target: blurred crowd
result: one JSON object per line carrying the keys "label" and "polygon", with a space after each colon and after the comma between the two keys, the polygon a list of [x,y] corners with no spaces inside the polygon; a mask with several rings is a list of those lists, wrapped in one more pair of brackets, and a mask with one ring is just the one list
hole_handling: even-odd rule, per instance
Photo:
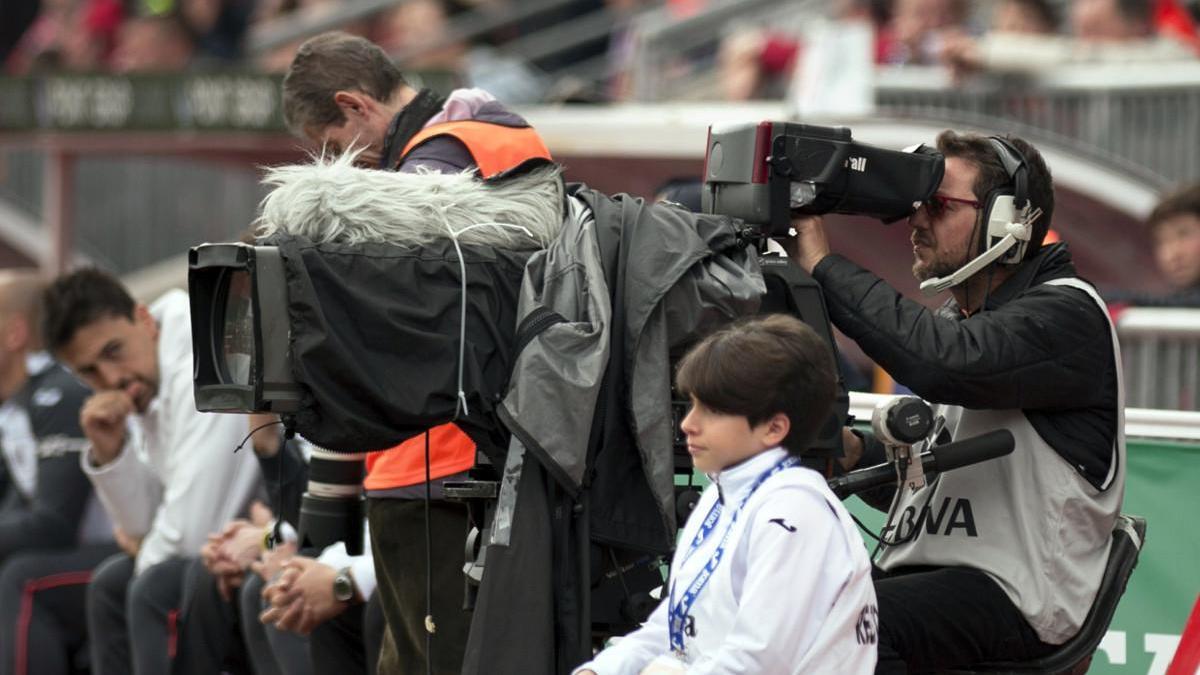
{"label": "blurred crowd", "polygon": [[[0,10],[0,58],[8,75],[48,72],[174,72],[210,68],[234,68],[281,72],[306,34],[290,39],[287,30],[298,22],[339,28],[379,43],[408,71],[430,71],[451,75],[455,84],[485,88],[511,103],[551,100],[621,100],[631,96],[630,71],[638,41],[635,17],[651,9],[670,20],[683,20],[720,3],[715,0],[565,0],[548,11],[526,12],[520,0],[398,0],[372,14],[345,11],[349,0],[6,0]],[[732,22],[717,44],[695,58],[717,72],[713,96],[734,100],[777,97],[786,89],[813,40],[812,26],[857,24],[871,28],[875,64],[945,65],[959,78],[980,71],[1029,71],[1052,63],[1140,61],[1195,58],[1200,51],[1197,28],[1200,0],[838,0],[824,9],[827,21],[811,21],[807,14],[790,23]],[[553,28],[589,22],[595,16],[602,30],[580,29],[587,37],[556,35]],[[463,32],[456,21],[470,15],[495,28]],[[519,40],[536,36],[543,44],[524,49],[509,49]]]}
{"label": "blurred crowd", "polygon": [[[332,22],[332,27],[373,40],[398,59],[408,72],[433,71],[454,75],[456,85],[483,81],[517,101],[536,99],[544,90],[538,74],[567,63],[605,57],[610,37],[604,34],[591,43],[526,61],[502,56],[495,51],[496,46],[598,11],[617,19],[647,3],[643,0],[568,0],[510,26],[505,19],[521,9],[520,0],[399,0],[372,13],[340,13],[352,3],[341,0],[6,0],[0,11],[0,58],[6,75],[25,75],[49,72],[165,73],[225,67],[282,73],[308,34],[278,37],[279,28],[306,22]],[[469,13],[498,27],[463,39],[452,29],[454,20]],[[256,43],[256,36],[265,36],[267,46]]]}
{"label": "blurred crowd", "polygon": [[[1029,72],[1063,63],[1120,63],[1193,59],[1200,55],[1200,35],[1197,31],[1200,3],[1183,0],[1000,0],[972,3],[965,0],[841,0],[833,5],[825,31],[838,30],[849,24],[867,24],[873,31],[873,61],[878,65],[946,66],[959,78],[982,71]],[[721,90],[725,99],[742,100],[780,96],[791,80],[793,71],[804,58],[815,32],[749,27],[734,33],[722,43],[719,56]]]}

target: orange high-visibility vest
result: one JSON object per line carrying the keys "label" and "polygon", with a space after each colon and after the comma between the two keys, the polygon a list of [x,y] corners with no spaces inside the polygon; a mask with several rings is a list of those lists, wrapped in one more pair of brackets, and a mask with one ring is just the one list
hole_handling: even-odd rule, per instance
{"label": "orange high-visibility vest", "polygon": [[[423,484],[426,478],[425,465],[425,433],[414,436],[390,449],[369,453],[366,460],[368,474],[362,483],[367,490],[385,490]],[[475,463],[476,451],[474,442],[452,422],[429,429],[430,468],[429,475],[431,479],[444,478],[470,469]]]}
{"label": "orange high-visibility vest", "polygon": [[550,153],[536,131],[531,127],[515,127],[474,120],[465,120],[436,124],[426,127],[412,137],[403,150],[402,158],[422,143],[438,136],[449,135],[463,143],[470,153],[483,179],[489,179],[514,168],[532,159],[552,160]]}
{"label": "orange high-visibility vest", "polygon": [[[438,136],[449,135],[464,143],[484,179],[495,177],[532,159],[552,160],[550,153],[536,131],[530,127],[517,127],[472,120],[465,120],[432,125],[418,132],[405,146],[402,157],[424,142]],[[421,484],[425,481],[425,434],[419,434],[390,449],[369,454],[367,460],[368,475],[364,481],[364,487],[369,490],[385,490]],[[430,465],[429,475],[431,479],[444,478],[474,467],[476,451],[474,442],[454,424],[448,423],[429,430]]]}

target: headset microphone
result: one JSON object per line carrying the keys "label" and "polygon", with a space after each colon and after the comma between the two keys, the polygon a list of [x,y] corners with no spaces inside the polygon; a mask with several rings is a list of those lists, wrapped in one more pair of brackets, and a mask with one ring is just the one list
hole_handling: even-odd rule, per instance
{"label": "headset microphone", "polygon": [[988,139],[1009,177],[1010,186],[990,192],[984,211],[984,237],[979,246],[986,247],[978,256],[947,276],[928,279],[920,283],[920,291],[927,296],[934,296],[965,281],[994,262],[1013,266],[1023,261],[1033,230],[1033,225],[1042,214],[1042,208],[1032,208],[1028,198],[1028,171],[1025,159],[1014,145],[1004,138],[993,136]]}
{"label": "headset microphone", "polygon": [[[934,296],[965,281],[988,265],[1005,255],[1016,245],[1023,256],[1024,245],[1028,243],[1033,222],[1041,215],[1041,209],[1036,209],[1025,218],[1023,222],[1009,222],[1004,225],[1004,235],[984,252],[946,277],[935,277],[921,282],[920,289],[925,296]],[[989,224],[988,238],[995,237],[999,228]],[[1018,263],[1022,255],[1015,255],[1015,259]]]}

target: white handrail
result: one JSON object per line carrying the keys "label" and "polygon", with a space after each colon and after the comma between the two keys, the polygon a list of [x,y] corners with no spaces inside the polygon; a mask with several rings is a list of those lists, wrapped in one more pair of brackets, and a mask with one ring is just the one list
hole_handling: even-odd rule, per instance
{"label": "white handrail", "polygon": [[1200,309],[1192,308],[1148,308],[1128,308],[1121,312],[1117,322],[1118,331],[1121,336],[1180,337],[1200,337]]}
{"label": "white handrail", "polygon": [[[1200,441],[1200,412],[1160,410],[1137,408],[1126,408],[1126,437],[1147,439]],[[850,392],[850,413],[859,421],[869,422],[873,410],[879,403],[896,397],[892,395],[855,392]]]}

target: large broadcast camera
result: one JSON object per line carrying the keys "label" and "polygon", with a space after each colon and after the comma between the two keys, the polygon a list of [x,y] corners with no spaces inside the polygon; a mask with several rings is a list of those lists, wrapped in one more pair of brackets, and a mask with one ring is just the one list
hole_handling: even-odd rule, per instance
{"label": "large broadcast camera", "polygon": [[[704,212],[731,216],[757,228],[762,236],[759,261],[767,288],[761,313],[791,313],[812,327],[836,355],[838,351],[819,286],[809,275],[777,253],[767,253],[766,238],[787,237],[792,216],[834,213],[870,216],[889,224],[913,213],[918,206],[933,195],[941,181],[945,164],[941,154],[919,145],[910,152],[889,150],[854,141],[850,129],[765,121],[710,127],[705,161],[702,206]],[[841,456],[841,429],[848,421],[848,396],[841,378],[832,418],[823,426],[808,456],[810,465],[819,469],[820,460]]]}
{"label": "large broadcast camera", "polygon": [[[361,471],[347,470],[359,458],[336,453],[379,449],[453,418],[482,446],[481,459],[493,466],[496,479],[504,462],[506,427],[495,415],[518,344],[514,309],[525,257],[447,245],[424,260],[380,254],[378,244],[368,257],[357,256],[354,247],[322,248],[280,239],[259,244],[206,244],[190,249],[189,270],[197,406],[200,411],[280,414],[286,426],[328,452],[314,455],[313,475],[323,477],[304,497],[299,530],[305,543],[318,546],[362,535],[352,523],[361,517]],[[766,250],[768,239],[786,235],[792,214],[848,213],[894,221],[910,214],[934,193],[942,179],[943,157],[926,149],[903,153],[855,142],[848,129],[775,122],[711,127],[706,155],[703,211],[732,218],[747,246],[758,245],[758,263],[766,289],[759,311],[792,313],[810,325],[836,350],[823,298],[815,281],[797,266]],[[413,326],[396,320],[416,321],[424,298],[415,290],[389,279],[387,264],[412,265],[431,284],[444,284],[458,292],[457,262],[451,276],[429,268],[429,258],[446,260],[475,259],[494,265],[488,293],[464,293],[461,324],[457,310]],[[623,564],[614,560],[603,592],[624,593],[624,601],[587,600],[588,584],[583,584],[582,641],[577,653],[587,653],[596,621],[611,633],[635,627],[653,603],[627,588]],[[355,360],[363,351],[385,359],[391,350],[415,362],[450,349],[461,355],[462,336],[482,321],[494,342],[481,349],[471,345],[466,363],[459,357],[457,374],[408,377],[399,358],[371,371]],[[842,385],[835,411],[815,442],[812,457],[822,466],[841,454],[841,428],[848,423],[848,397]],[[379,266],[368,293],[338,278],[339,268],[361,272],[364,261]],[[473,492],[490,500],[499,492],[480,480]],[[406,379],[403,393],[382,380]],[[470,403],[468,416],[458,418],[458,402]],[[577,555],[583,570],[595,556]],[[657,571],[644,576],[652,583],[662,583]],[[479,567],[468,563],[467,568],[478,577]],[[473,509],[490,517],[494,509]]]}
{"label": "large broadcast camera", "polygon": [[889,224],[912,214],[918,206],[936,192],[944,173],[944,160],[941,154],[923,145],[908,151],[889,150],[853,141],[850,129],[767,121],[760,123],[710,127],[702,199],[703,211],[730,216],[761,227],[765,236],[785,236],[793,214],[817,215],[831,213],[870,216]]}

